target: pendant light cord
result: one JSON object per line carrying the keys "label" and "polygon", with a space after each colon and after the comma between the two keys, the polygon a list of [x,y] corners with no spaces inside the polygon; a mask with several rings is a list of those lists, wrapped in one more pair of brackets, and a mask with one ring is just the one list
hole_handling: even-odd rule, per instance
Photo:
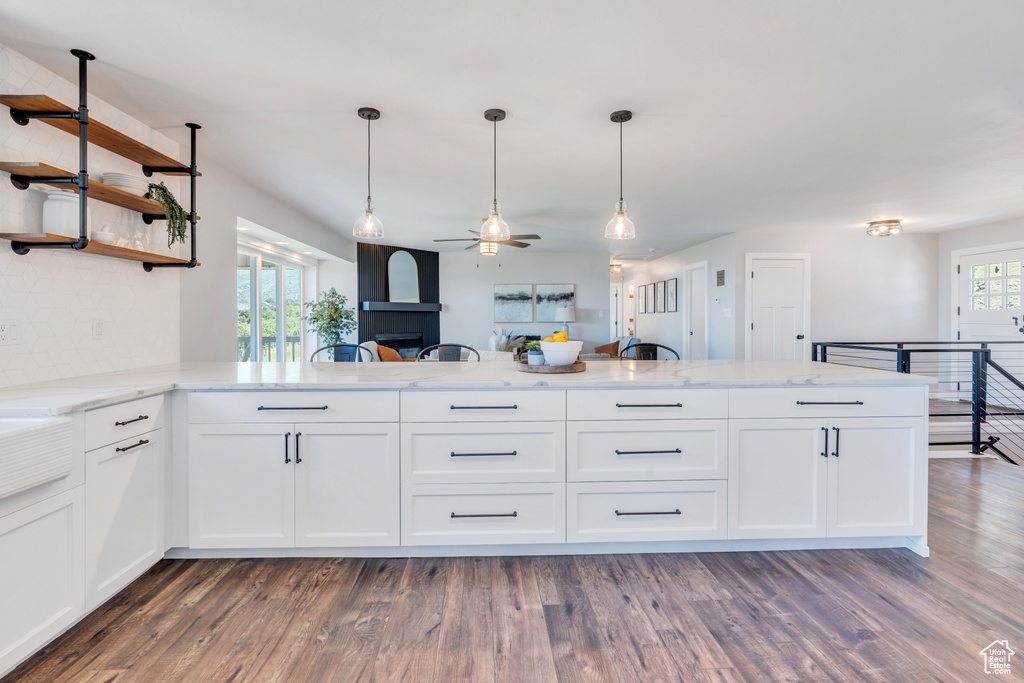
{"label": "pendant light cord", "polygon": [[367,175],[368,197],[368,201],[371,197],[370,171],[371,155],[371,140],[370,125],[371,121],[367,117]]}
{"label": "pendant light cord", "polygon": [[497,121],[496,118],[493,122],[493,201],[497,203],[496,192],[496,127]]}
{"label": "pendant light cord", "polygon": [[620,122],[620,198],[619,202],[623,201],[623,124],[624,123]]}

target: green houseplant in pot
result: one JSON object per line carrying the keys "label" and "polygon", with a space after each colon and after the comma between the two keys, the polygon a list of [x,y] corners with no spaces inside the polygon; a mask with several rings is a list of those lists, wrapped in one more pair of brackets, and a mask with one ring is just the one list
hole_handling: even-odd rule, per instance
{"label": "green houseplant in pot", "polygon": [[527,341],[524,347],[527,352],[527,361],[528,365],[544,365],[544,355],[539,341]]}
{"label": "green houseplant in pot", "polygon": [[321,293],[318,301],[305,303],[309,313],[303,319],[307,321],[310,327],[318,336],[322,344],[331,345],[343,343],[344,336],[354,331],[357,326],[355,310],[346,307],[347,301],[346,297],[338,293],[334,287],[329,290]]}

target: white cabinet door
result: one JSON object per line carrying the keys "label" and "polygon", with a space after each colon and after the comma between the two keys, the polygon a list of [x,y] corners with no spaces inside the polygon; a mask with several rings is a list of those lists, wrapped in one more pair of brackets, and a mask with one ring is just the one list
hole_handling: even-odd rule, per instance
{"label": "white cabinet door", "polygon": [[0,676],[78,619],[84,612],[84,530],[83,525],[84,487],[80,486],[0,518]]}
{"label": "white cabinet door", "polygon": [[189,543],[191,548],[265,548],[294,546],[294,452],[293,426],[286,424],[196,424],[189,427]]}
{"label": "white cabinet door", "polygon": [[803,538],[821,538],[826,536],[826,492],[829,458],[824,456],[827,422],[822,420],[790,419],[762,420],[730,420],[729,459],[729,539]]}
{"label": "white cabinet door", "polygon": [[300,547],[337,547],[398,546],[400,530],[400,464],[398,424],[296,424],[295,475],[295,503],[296,545]]}
{"label": "white cabinet door", "polygon": [[86,457],[86,605],[89,610],[99,605],[144,572],[163,557],[164,501],[164,454],[163,431],[159,430],[130,438],[89,452]]}
{"label": "white cabinet door", "polygon": [[927,426],[924,418],[853,418],[830,420],[830,454],[828,485],[828,536],[835,537],[918,535],[923,533],[926,508]]}

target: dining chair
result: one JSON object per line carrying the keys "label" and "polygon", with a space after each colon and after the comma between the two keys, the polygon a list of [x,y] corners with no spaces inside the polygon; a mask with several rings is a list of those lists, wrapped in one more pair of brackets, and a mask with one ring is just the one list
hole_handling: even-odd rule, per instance
{"label": "dining chair", "polygon": [[446,362],[458,362],[462,360],[462,350],[465,349],[471,353],[476,355],[476,360],[480,361],[480,355],[478,351],[472,347],[467,345],[454,343],[443,343],[427,347],[421,350],[417,357],[417,361],[434,360],[426,358],[432,351],[437,350],[437,361]]}
{"label": "dining chair", "polygon": [[334,362],[371,362],[373,359],[373,354],[369,349],[363,346],[355,344],[336,344],[324,346],[318,349],[311,355],[310,362],[316,362],[316,357],[319,353],[328,349],[334,349]]}
{"label": "dining chair", "polygon": [[[658,349],[664,349],[675,356],[675,360],[679,360],[680,356],[674,349],[660,344],[645,342],[628,345],[620,356],[620,359],[651,360],[657,360],[658,353]],[[627,355],[630,349],[634,349],[632,355]]]}

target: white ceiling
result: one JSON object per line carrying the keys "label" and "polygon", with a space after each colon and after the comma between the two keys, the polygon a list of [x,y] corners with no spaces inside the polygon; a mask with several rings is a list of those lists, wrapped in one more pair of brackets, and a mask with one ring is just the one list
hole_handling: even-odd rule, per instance
{"label": "white ceiling", "polygon": [[[377,106],[384,114],[374,125],[373,195],[389,244],[457,251],[460,245],[433,245],[431,238],[466,236],[486,215],[491,195],[491,126],[481,115],[489,107],[504,107],[510,116],[498,126],[498,195],[512,232],[538,232],[543,238],[531,251],[668,252],[723,233],[746,230],[861,230],[868,220],[903,217],[908,232],[936,230],[1024,214],[1024,1],[846,0],[580,2],[465,0],[395,1],[281,0],[0,0],[0,40],[69,79],[77,78],[70,47],[89,49],[99,57],[90,70],[91,91],[140,119],[185,141],[183,121],[201,122],[201,151],[322,223],[348,234],[365,197],[365,123],[354,113],[359,106]],[[602,239],[617,197],[617,127],[607,116],[620,107],[635,111],[625,130],[625,193],[639,238],[625,245]]]}

